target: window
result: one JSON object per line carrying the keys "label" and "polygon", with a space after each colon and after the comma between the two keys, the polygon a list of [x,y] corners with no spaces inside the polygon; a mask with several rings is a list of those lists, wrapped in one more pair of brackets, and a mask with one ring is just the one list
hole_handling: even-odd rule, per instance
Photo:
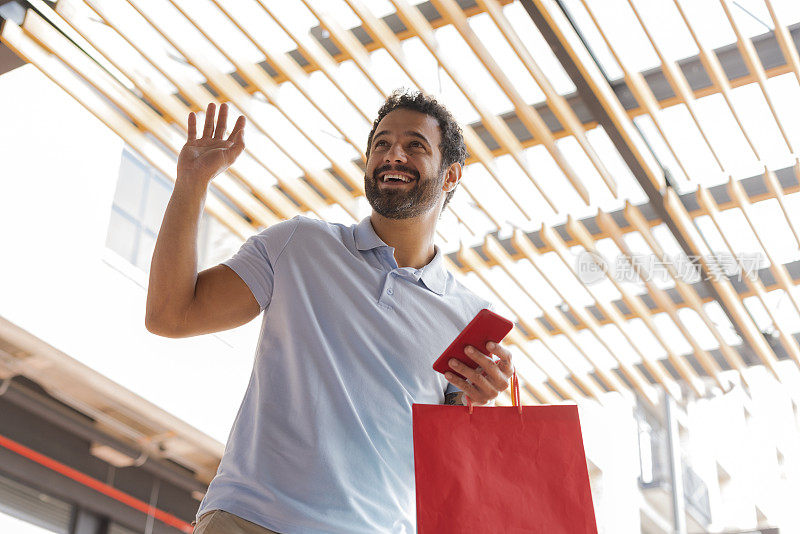
{"label": "window", "polygon": [[42,534],[53,533],[66,534],[69,530],[72,506],[68,503],[10,479],[0,476],[0,532],[22,534]]}
{"label": "window", "polygon": [[123,150],[119,177],[112,207],[106,245],[134,265],[147,272],[155,241],[172,188],[172,183],[127,150]]}
{"label": "window", "polygon": [[[122,154],[119,176],[111,212],[106,242],[106,246],[143,271],[148,272],[156,239],[173,187],[172,182],[145,162],[141,160],[129,150],[125,149]],[[199,267],[202,269],[216,264],[231,256],[239,247],[241,240],[215,219],[204,213],[201,219],[198,242]]]}

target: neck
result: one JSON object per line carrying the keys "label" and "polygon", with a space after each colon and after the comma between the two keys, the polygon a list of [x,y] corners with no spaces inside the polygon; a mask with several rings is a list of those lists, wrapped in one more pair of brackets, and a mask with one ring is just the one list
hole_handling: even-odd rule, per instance
{"label": "neck", "polygon": [[436,209],[430,212],[414,218],[402,219],[389,219],[373,211],[370,220],[377,235],[388,245],[394,248],[394,254],[398,267],[412,267],[418,269],[424,267],[433,259],[435,252],[433,243],[437,217]]}

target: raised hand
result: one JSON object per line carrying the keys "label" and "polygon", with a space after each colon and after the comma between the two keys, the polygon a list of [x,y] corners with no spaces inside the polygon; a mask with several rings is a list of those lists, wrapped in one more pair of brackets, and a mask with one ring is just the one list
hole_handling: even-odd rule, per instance
{"label": "raised hand", "polygon": [[207,185],[214,177],[223,172],[235,161],[244,148],[243,134],[246,121],[244,115],[238,118],[230,135],[225,139],[224,137],[228,115],[228,104],[221,104],[215,126],[216,105],[212,103],[208,105],[202,137],[197,139],[196,116],[194,112],[190,113],[188,119],[188,132],[187,141],[179,154],[177,171],[179,180],[187,180],[203,182]]}

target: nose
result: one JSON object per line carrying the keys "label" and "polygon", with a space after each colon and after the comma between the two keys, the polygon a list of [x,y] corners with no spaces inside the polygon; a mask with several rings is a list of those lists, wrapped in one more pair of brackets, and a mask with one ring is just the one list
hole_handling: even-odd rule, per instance
{"label": "nose", "polygon": [[384,160],[388,163],[395,162],[406,162],[406,155],[400,143],[393,143],[390,147],[386,152],[384,156]]}

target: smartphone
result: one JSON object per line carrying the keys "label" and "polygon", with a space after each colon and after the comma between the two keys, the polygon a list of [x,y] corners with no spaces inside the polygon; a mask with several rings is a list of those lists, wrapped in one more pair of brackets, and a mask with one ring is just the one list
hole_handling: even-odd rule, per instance
{"label": "smartphone", "polygon": [[499,344],[513,327],[513,323],[507,319],[487,309],[482,309],[476,315],[445,350],[433,365],[433,369],[443,374],[449,371],[463,379],[465,377],[453,370],[448,363],[451,358],[455,358],[473,369],[479,365],[463,352],[469,344],[486,355],[486,343],[492,341]]}

